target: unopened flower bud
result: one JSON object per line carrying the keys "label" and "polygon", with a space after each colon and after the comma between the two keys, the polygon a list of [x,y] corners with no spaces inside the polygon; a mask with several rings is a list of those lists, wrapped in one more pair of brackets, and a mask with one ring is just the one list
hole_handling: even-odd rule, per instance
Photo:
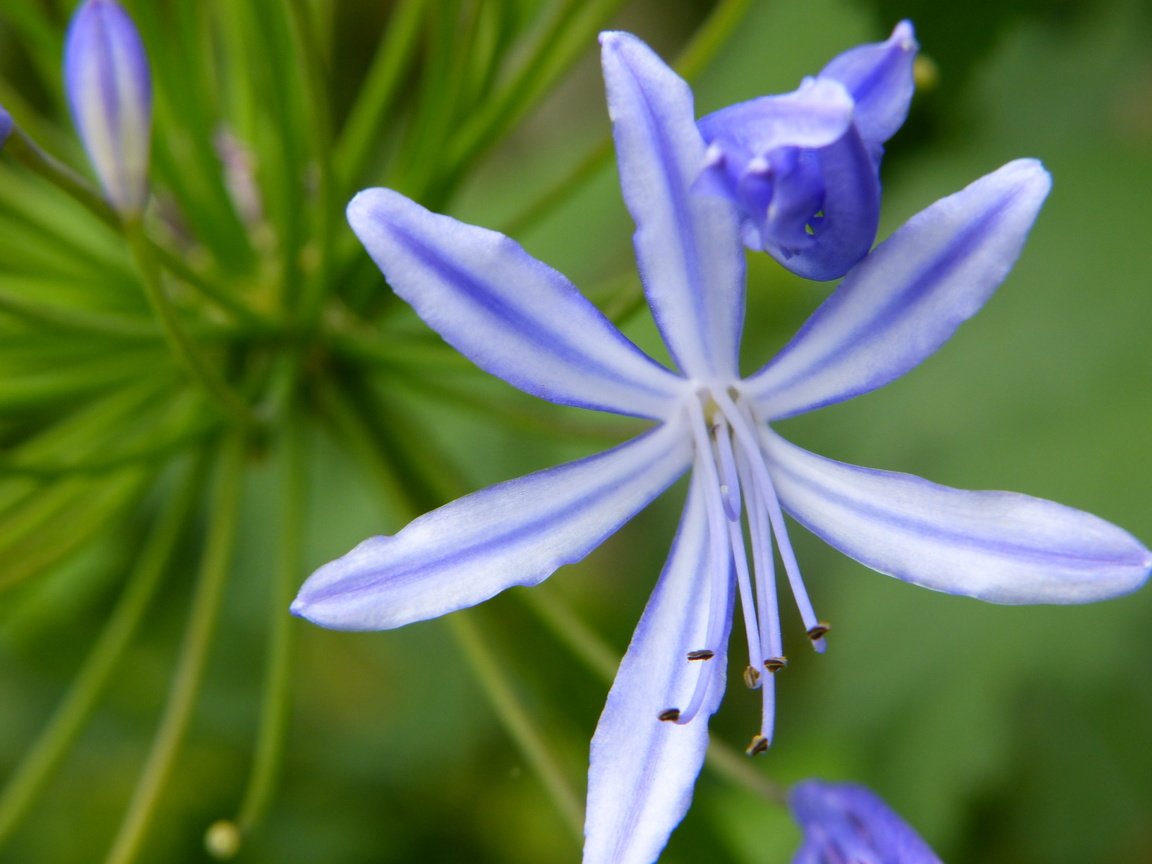
{"label": "unopened flower bud", "polygon": [[150,71],[143,44],[131,18],[115,0],[85,0],[74,16],[67,35],[64,62],[65,85],[74,122],[108,200],[123,215],[136,215],[143,207],[146,195],[150,142],[152,97]]}
{"label": "unopened flower bud", "polygon": [[0,149],[4,149],[3,148],[14,127],[14,123],[8,112],[0,105]]}

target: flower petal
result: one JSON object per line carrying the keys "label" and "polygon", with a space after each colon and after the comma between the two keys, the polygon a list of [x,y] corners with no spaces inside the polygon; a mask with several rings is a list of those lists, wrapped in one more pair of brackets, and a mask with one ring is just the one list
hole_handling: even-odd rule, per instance
{"label": "flower petal", "polygon": [[828,864],[832,862],[866,862],[878,864],[941,864],[940,860],[921,838],[878,796],[865,787],[848,783],[833,784],[815,780],[808,780],[793,786],[789,796],[790,809],[804,832],[804,844],[793,860],[793,864]]}
{"label": "flower petal", "polygon": [[903,20],[894,29],[889,39],[884,42],[858,46],[837,56],[820,72],[819,78],[839,81],[847,88],[856,103],[855,123],[865,143],[875,151],[874,155],[878,159],[881,145],[895,134],[906,118],[914,91],[913,64],[918,47],[911,23]]}
{"label": "flower petal", "polygon": [[[687,653],[704,645],[709,623],[710,574],[707,523],[701,481],[694,478],[673,548],[620,667],[592,742],[583,864],[648,864],[655,861],[690,805],[693,786],[703,762],[708,740],[707,721],[723,697],[726,655],[720,652],[707,661],[688,661]],[[671,707],[683,707],[691,698],[699,675],[709,676],[708,689],[700,712],[685,725],[658,720],[658,714]],[[727,629],[720,644],[727,645]],[[722,611],[730,621],[730,608]]]}
{"label": "flower petal", "polygon": [[610,32],[601,35],[603,67],[624,199],[637,227],[634,237],[638,266],[655,319],[677,364],[689,376],[700,378],[732,378],[737,371],[739,338],[744,312],[744,259],[734,205],[720,196],[692,194],[691,187],[705,165],[705,145],[695,123],[692,93],[688,86],[645,45],[628,33]]}
{"label": "flower petal", "polygon": [[74,15],[66,38],[64,64],[65,83],[71,112],[87,153],[109,200],[121,213],[135,214],[143,207],[146,198],[151,129],[152,97],[150,72],[145,49],[131,17],[115,0],[86,0]]}
{"label": "flower petal", "polygon": [[392,190],[378,188],[361,191],[347,207],[351,226],[396,293],[410,303],[425,322],[479,366],[530,393],[555,402],[657,419],[665,417],[683,382],[628,341],[565,277],[526,253],[518,244],[501,234],[431,212]]}
{"label": "flower petal", "polygon": [[755,400],[765,419],[779,419],[840,401],[877,388],[907,372],[940,347],[962,323],[981,307],[1012,268],[1051,184],[1049,175],[1036,160],[1017,160],[920,212],[852,269],[834,294],[818,308],[797,335],[773,360],[745,383],[743,390]]}
{"label": "flower petal", "polygon": [[875,570],[935,590],[1006,604],[1041,603],[1066,604],[1096,601],[1131,592],[1143,584],[1152,568],[1152,554],[1127,532],[1095,516],[1049,501],[1011,492],[959,490],[935,484],[912,475],[862,468],[820,457],[789,443],[765,427],[761,435],[771,475],[783,507],[800,523],[840,551]]}
{"label": "flower petal", "polygon": [[512,585],[536,585],[562,565],[580,560],[675,480],[690,463],[691,439],[677,425],[664,425],[606,452],[500,484],[461,498],[416,519],[396,535],[369,538],[343,557],[321,567],[304,583],[291,612],[327,628],[350,630],[390,629],[480,603]]}
{"label": "flower petal", "polygon": [[822,182],[822,215],[814,222],[807,218],[797,223],[803,232],[811,231],[807,238],[810,242],[794,252],[771,243],[772,231],[765,232],[765,249],[791,271],[804,278],[821,281],[839,278],[867,254],[875,238],[879,223],[880,197],[879,179],[863,142],[856,130],[851,129],[836,142],[813,152]]}

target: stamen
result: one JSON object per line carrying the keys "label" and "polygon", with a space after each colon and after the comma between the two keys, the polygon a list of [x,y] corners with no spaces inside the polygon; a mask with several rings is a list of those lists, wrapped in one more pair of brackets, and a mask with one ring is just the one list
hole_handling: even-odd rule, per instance
{"label": "stamen", "polygon": [[711,660],[714,656],[714,651],[707,649],[701,649],[688,652],[687,657],[689,661]]}
{"label": "stamen", "polygon": [[680,709],[670,708],[663,711],[658,714],[658,720],[665,722],[678,722],[681,715]]}
{"label": "stamen", "polygon": [[755,734],[745,751],[748,756],[755,756],[767,751],[770,743],[766,737],[760,734]]}
{"label": "stamen", "polygon": [[[740,446],[745,450],[752,473],[754,485],[759,489],[762,502],[766,507],[773,534],[797,605],[806,629],[810,632],[820,624],[816,616],[802,579],[797,561],[789,540],[783,514],[770,477],[760,452],[758,439],[752,430],[757,424],[750,413],[742,412],[725,392],[713,394],[719,408],[727,418]],[[826,648],[826,644],[819,634],[811,640],[815,650],[822,653]]]}
{"label": "stamen", "polygon": [[764,666],[767,671],[771,673],[775,673],[784,669],[788,664],[787,658],[781,655],[779,656],[770,658],[764,661]]}
{"label": "stamen", "polygon": [[743,675],[744,683],[748,689],[757,689],[760,681],[760,673],[754,666],[750,665],[745,668]]}
{"label": "stamen", "polygon": [[714,441],[721,481],[720,487],[725,507],[725,513],[730,522],[739,523],[741,516],[741,488],[728,425],[722,422],[713,427],[715,436]]}
{"label": "stamen", "polygon": [[830,626],[825,622],[819,622],[818,624],[808,629],[807,634],[810,639],[814,642],[823,638],[830,630]]}

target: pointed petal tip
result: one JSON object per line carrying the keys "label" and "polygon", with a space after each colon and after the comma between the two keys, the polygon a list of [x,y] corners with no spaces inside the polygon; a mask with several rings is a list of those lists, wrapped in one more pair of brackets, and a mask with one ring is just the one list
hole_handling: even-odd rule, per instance
{"label": "pointed petal tip", "polygon": [[913,52],[919,50],[919,45],[915,37],[914,27],[911,21],[907,19],[903,19],[895,26],[890,37],[890,41],[898,45],[901,50],[907,52]]}

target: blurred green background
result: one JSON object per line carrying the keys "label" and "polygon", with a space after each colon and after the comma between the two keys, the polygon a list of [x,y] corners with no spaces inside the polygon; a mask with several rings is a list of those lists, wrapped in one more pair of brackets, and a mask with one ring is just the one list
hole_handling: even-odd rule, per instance
{"label": "blurred green background", "polygon": [[[953,486],[1018,490],[1086,509],[1152,540],[1152,348],[1152,12],[1137,0],[979,2],[913,0],[752,2],[743,23],[695,82],[699,114],[765,92],[784,92],[852,44],[883,39],[897,20],[909,16],[936,74],[885,157],[883,237],[920,209],[1015,157],[1039,156],[1054,175],[1054,188],[1021,260],[996,297],[935,357],[882,391],[781,424],[788,437],[815,452],[858,464],[913,472]],[[917,589],[869,572],[796,529],[793,537],[817,610],[834,628],[826,656],[808,653],[798,616],[784,603],[785,643],[793,662],[780,680],[777,743],[750,768],[780,784],[812,776],[868,783],[905,816],[948,862],[1076,864],[1100,861],[1152,862],[1152,604],[1146,592],[1087,608],[1001,608]],[[292,621],[291,706],[280,783],[269,813],[235,858],[246,862],[565,862],[579,860],[579,842],[494,709],[473,664],[442,620],[376,634],[333,633]],[[679,485],[587,559],[531,591],[517,588],[466,614],[571,789],[582,799],[588,744],[610,683],[589,653],[623,651],[668,548],[684,491]],[[205,862],[205,829],[234,815],[252,763],[265,675],[265,638],[274,609],[268,573],[284,539],[277,513],[285,482],[276,459],[250,459],[245,475],[237,541],[202,690],[139,860],[154,862]],[[0,854],[12,863],[101,861],[134,788],[168,688],[191,597],[191,571],[174,565],[74,748]],[[172,484],[161,478],[129,514],[43,572],[0,593],[0,782],[14,771],[66,690],[109,615],[140,542],[140,523]],[[442,478],[424,493],[427,503],[609,446],[635,427],[536,402],[460,364],[439,359],[439,391],[408,375],[388,383],[387,404],[398,425],[420,430],[443,462],[408,469]],[[609,134],[593,39],[576,64],[510,134],[468,166],[458,186],[436,205],[477,224],[503,228]],[[532,252],[564,272],[606,308],[626,308],[635,298],[630,232],[610,161],[581,186],[514,234]],[[799,841],[787,814],[748,784],[706,769],[692,809],[661,859],[670,862],[786,862]],[[310,486],[299,579],[367,536],[400,528],[406,508],[383,503],[363,462],[319,428],[304,432]],[[759,257],[750,264],[746,370],[769,358],[827,293]],[[381,4],[342,2],[335,17],[332,111],[345,112],[373,33],[388,17]],[[646,1],[625,4],[612,20],[672,59],[711,9],[710,3]],[[32,103],[50,100],[6,24],[25,0],[6,0],[0,11],[0,75]],[[732,682],[712,737],[739,750],[756,728],[759,699]],[[570,615],[600,640],[574,652],[555,615]],[[653,327],[642,308],[625,320],[628,334],[655,352]],[[404,310],[392,313],[389,332],[420,335],[422,325]],[[25,417],[16,407],[3,425],[6,443],[18,440]],[[177,559],[195,561],[204,539],[192,534]],[[473,394],[475,405],[450,396],[453,386]],[[10,195],[5,218],[19,218]]]}

